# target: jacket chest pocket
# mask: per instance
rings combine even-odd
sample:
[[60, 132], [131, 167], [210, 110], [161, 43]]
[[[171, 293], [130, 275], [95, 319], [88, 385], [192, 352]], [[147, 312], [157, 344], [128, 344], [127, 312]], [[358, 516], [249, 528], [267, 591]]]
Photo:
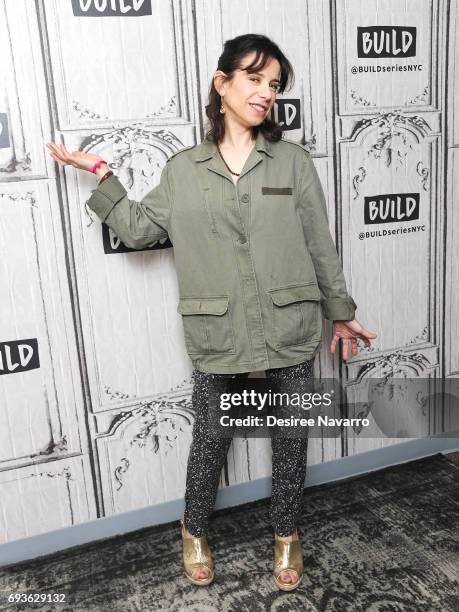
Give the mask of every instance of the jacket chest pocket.
[[274, 345], [278, 348], [303, 344], [317, 338], [322, 332], [322, 320], [320, 308], [320, 292], [317, 284], [304, 284], [270, 290], [269, 292], [272, 302], [272, 329]]
[[220, 353], [234, 353], [235, 349], [232, 323], [229, 308], [229, 296], [218, 296], [201, 298], [183, 297], [179, 299], [178, 311], [182, 316], [184, 331], [185, 343], [189, 355], [198, 355]]

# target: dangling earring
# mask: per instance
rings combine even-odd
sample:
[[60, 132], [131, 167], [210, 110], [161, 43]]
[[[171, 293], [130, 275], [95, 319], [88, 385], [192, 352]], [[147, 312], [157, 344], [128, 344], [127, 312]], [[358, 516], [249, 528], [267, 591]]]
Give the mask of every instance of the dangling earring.
[[221, 114], [225, 114], [225, 109], [223, 105], [223, 96], [221, 96], [221, 101], [220, 112]]

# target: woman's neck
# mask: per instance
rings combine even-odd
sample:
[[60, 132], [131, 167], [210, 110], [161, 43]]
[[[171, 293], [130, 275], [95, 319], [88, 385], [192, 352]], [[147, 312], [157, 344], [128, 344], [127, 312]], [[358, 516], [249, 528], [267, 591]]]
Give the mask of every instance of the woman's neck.
[[256, 139], [253, 137], [251, 128], [244, 128], [227, 122], [225, 125], [225, 133], [224, 138], [220, 141], [219, 145], [221, 149], [246, 150], [252, 148]]

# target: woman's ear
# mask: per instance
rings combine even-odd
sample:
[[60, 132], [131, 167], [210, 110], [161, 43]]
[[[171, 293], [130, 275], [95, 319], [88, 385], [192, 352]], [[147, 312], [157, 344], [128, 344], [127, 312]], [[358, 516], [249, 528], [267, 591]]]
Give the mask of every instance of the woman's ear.
[[226, 82], [227, 76], [223, 71], [219, 70], [217, 70], [214, 74], [213, 79], [215, 88], [219, 95], [223, 95], [225, 94], [226, 86]]

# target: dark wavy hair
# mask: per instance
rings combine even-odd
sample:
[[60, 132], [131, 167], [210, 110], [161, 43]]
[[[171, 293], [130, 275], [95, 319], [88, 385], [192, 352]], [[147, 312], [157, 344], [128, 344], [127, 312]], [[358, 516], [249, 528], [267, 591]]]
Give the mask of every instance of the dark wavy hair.
[[[283, 93], [287, 87], [291, 88], [294, 81], [294, 73], [291, 64], [276, 44], [267, 37], [259, 34], [244, 34], [225, 42], [223, 52], [219, 57], [217, 69], [225, 72], [229, 81], [233, 78], [235, 70], [241, 68], [242, 60], [247, 54], [255, 52], [256, 54], [251, 64], [243, 69], [250, 73], [259, 72], [271, 58], [276, 59], [281, 66], [280, 81], [278, 93]], [[205, 137], [209, 140], [218, 143], [223, 139], [225, 131], [224, 115], [220, 113], [221, 97], [216, 89], [212, 78], [209, 94], [209, 101], [205, 108], [209, 123]], [[274, 142], [280, 140], [282, 136], [282, 127], [277, 123], [267, 117], [260, 125], [252, 127], [252, 134], [255, 139], [260, 129], [267, 140]]]

